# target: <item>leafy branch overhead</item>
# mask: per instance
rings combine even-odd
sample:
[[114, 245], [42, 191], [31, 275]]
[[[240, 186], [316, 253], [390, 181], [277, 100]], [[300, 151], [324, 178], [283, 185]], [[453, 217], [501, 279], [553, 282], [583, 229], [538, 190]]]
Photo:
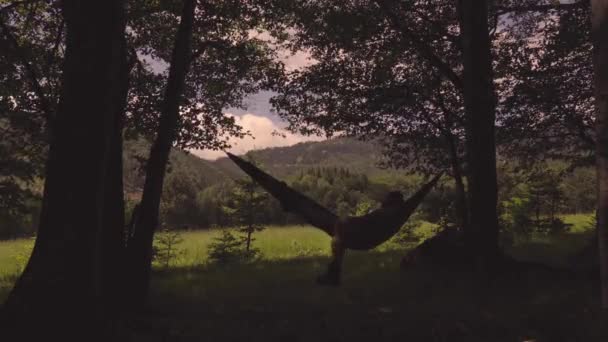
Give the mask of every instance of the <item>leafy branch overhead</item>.
[[[283, 65], [276, 57], [276, 51], [265, 41], [252, 37], [250, 32], [267, 26], [263, 19], [261, 5], [253, 2], [198, 1], [193, 24], [190, 70], [186, 77], [183, 100], [180, 105], [179, 127], [174, 145], [181, 148], [212, 149], [223, 149], [228, 147], [228, 137], [247, 134], [237, 125], [233, 117], [225, 115], [226, 108], [244, 108], [243, 98], [264, 89], [271, 89], [283, 73]], [[162, 95], [167, 76], [167, 67], [171, 60], [172, 39], [175, 35], [181, 2], [177, 1], [162, 2], [139, 2], [131, 4], [129, 43], [138, 59], [137, 67], [132, 70], [132, 85], [128, 115], [128, 133], [150, 136], [155, 132], [162, 103]]]

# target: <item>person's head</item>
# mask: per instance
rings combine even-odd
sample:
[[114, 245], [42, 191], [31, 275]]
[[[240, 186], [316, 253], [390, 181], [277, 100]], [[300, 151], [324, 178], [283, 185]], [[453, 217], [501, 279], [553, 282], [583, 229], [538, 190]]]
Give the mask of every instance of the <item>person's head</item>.
[[392, 191], [387, 194], [385, 198], [382, 202], [382, 207], [386, 207], [391, 206], [396, 204], [400, 204], [404, 202], [402, 193], [399, 191]]

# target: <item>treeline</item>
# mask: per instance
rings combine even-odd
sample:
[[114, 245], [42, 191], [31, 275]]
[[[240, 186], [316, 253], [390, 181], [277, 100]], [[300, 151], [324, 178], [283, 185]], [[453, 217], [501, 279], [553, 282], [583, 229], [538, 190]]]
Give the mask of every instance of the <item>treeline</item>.
[[[529, 220], [557, 216], [561, 214], [593, 212], [595, 205], [595, 171], [591, 168], [565, 169], [565, 163], [554, 162], [544, 167], [521, 171], [513, 167], [500, 168], [499, 183], [501, 194], [499, 201], [499, 211], [503, 219], [502, 228], [508, 229], [513, 225], [512, 218], [526, 216]], [[385, 194], [392, 190], [399, 190], [407, 194], [415, 190], [422, 182], [422, 177], [414, 175], [384, 175], [380, 177], [372, 177], [343, 168], [333, 167], [319, 167], [304, 170], [284, 180], [293, 188], [305, 194], [330, 210], [341, 216], [362, 215], [377, 207]], [[186, 184], [187, 177], [169, 175], [163, 196], [161, 217], [164, 223], [172, 228], [195, 229], [202, 229], [218, 226], [230, 226], [235, 224], [224, 208], [231, 203], [236, 192], [236, 184], [232, 181], [226, 181], [206, 187], [198, 188], [194, 182]], [[448, 222], [456, 222], [456, 209], [453, 204], [456, 195], [453, 183], [446, 177], [442, 185], [430, 193], [420, 209], [419, 217], [432, 222], [444, 220]], [[277, 201], [270, 196], [260, 209], [260, 223], [271, 225], [283, 225], [303, 223], [298, 217], [285, 212]]]
[[[503, 229], [525, 230], [534, 225], [533, 221], [562, 214], [592, 212], [595, 207], [595, 169], [584, 167], [569, 170], [566, 163], [554, 161], [531, 169], [521, 170], [513, 166], [499, 167], [499, 185], [500, 189], [499, 206]], [[167, 175], [163, 189], [161, 208], [161, 222], [168, 227], [176, 229], [206, 229], [218, 226], [231, 226], [235, 224], [234, 220], [225, 210], [234, 199], [237, 185], [234, 181], [218, 174], [209, 180], [209, 169], [203, 164], [194, 162], [195, 157], [176, 150], [172, 155], [171, 171]], [[293, 188], [305, 194], [340, 216], [361, 215], [377, 207], [385, 193], [392, 190], [399, 190], [407, 194], [416, 189], [422, 182], [422, 176], [395, 173], [384, 173], [371, 176], [352, 170], [349, 165], [343, 167], [320, 167], [304, 169], [283, 179]], [[22, 212], [4, 212], [0, 217], [0, 240], [34, 235], [37, 223], [39, 210], [41, 204], [40, 193], [33, 193]], [[443, 219], [449, 222], [456, 222], [456, 209], [454, 205], [456, 194], [452, 183], [446, 176], [443, 184], [430, 193], [420, 209], [420, 217], [431, 222], [438, 222]], [[282, 210], [280, 204], [270, 196], [263, 204], [259, 215], [260, 223], [268, 225], [286, 225], [303, 223], [298, 217]], [[127, 193], [127, 223], [138, 198], [137, 189], [142, 186], [137, 174], [137, 154], [130, 150], [129, 158], [125, 158], [125, 182], [130, 189]], [[129, 144], [131, 150], [139, 150], [141, 144]]]
[[[366, 175], [352, 172], [345, 168], [330, 167], [326, 168], [319, 167], [304, 170], [285, 180], [289, 185], [307, 195], [327, 208], [342, 216], [355, 215], [375, 206], [378, 200], [378, 194], [385, 191], [386, 185], [371, 183]], [[227, 181], [197, 190], [195, 186], [179, 186], [185, 178], [176, 179], [169, 176], [163, 196], [161, 217], [164, 223], [170, 226], [180, 228], [204, 228], [234, 225], [233, 219], [226, 209], [234, 201], [237, 190], [237, 184], [232, 181]], [[277, 225], [304, 223], [295, 216], [285, 212], [277, 201], [270, 197], [264, 203], [258, 216], [261, 223]], [[179, 185], [178, 190], [171, 188]]]

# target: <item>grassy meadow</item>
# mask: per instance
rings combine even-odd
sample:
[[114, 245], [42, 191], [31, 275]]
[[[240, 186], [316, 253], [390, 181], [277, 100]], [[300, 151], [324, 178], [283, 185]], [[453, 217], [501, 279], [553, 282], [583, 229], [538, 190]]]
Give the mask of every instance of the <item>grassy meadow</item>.
[[[329, 252], [329, 239], [323, 232], [304, 226], [290, 227], [272, 227], [255, 235], [254, 246], [260, 250], [262, 258], [252, 263], [223, 266], [208, 263], [207, 250], [212, 239], [219, 235], [219, 231], [182, 232], [181, 255], [168, 270], [157, 265], [154, 273], [150, 305], [146, 310], [124, 324], [134, 341], [379, 341], [608, 341], [608, 332], [598, 310], [597, 291], [589, 277], [544, 271], [532, 271], [505, 276], [487, 286], [455, 270], [399, 269], [399, 261], [408, 248], [389, 242], [370, 252], [348, 252], [345, 260], [343, 286], [331, 288], [316, 286], [315, 276], [324, 270]], [[537, 236], [509, 248], [510, 253], [520, 258], [564, 265], [567, 256], [581, 248], [590, 237], [588, 215], [572, 215], [564, 218], [573, 225], [570, 231], [555, 237]], [[31, 247], [31, 240], [0, 242], [0, 301], [5, 296], [23, 263], [23, 256]], [[424, 224], [417, 229], [420, 236], [431, 235], [433, 225]]]

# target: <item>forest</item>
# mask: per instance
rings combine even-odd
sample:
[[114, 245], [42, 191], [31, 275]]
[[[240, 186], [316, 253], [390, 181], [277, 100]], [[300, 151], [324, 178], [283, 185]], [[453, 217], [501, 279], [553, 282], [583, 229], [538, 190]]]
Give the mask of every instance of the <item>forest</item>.
[[[606, 341], [608, 304], [608, 96], [608, 0], [457, 0], [161, 0], [0, 0], [0, 337], [8, 340], [175, 341], [311, 341], [415, 340], [426, 341]], [[275, 121], [282, 132], [273, 132], [271, 140], [310, 136], [317, 139], [282, 147], [250, 147], [240, 156], [230, 153], [242, 138], [257, 138], [255, 129], [244, 127], [238, 113], [246, 113], [259, 94], [269, 94], [265, 116]], [[226, 156], [213, 160], [198, 158], [199, 151], [223, 151]]]

